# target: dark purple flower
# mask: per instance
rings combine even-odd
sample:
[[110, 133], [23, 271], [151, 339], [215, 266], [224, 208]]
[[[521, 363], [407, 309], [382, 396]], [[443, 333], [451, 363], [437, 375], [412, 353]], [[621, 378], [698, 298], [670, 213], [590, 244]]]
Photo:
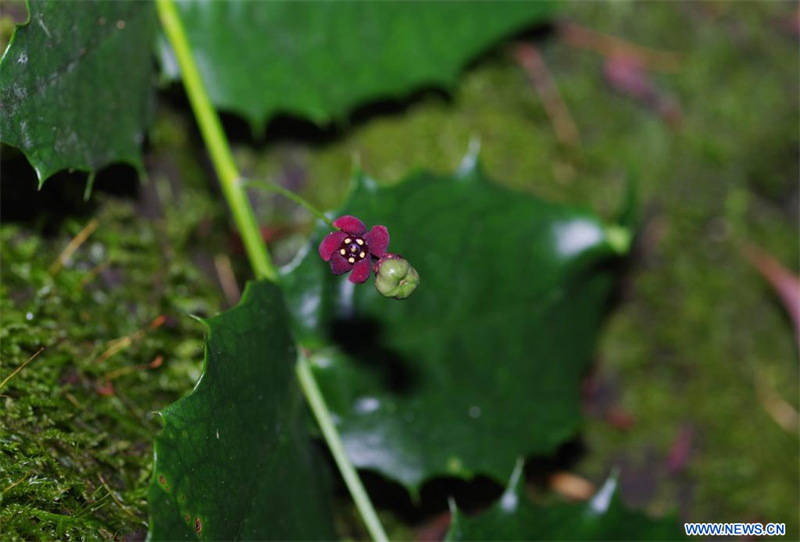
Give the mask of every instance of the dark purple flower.
[[319, 246], [319, 253], [323, 260], [329, 261], [333, 273], [339, 275], [352, 271], [348, 279], [354, 283], [363, 283], [368, 279], [372, 270], [372, 258], [379, 259], [387, 254], [389, 242], [389, 234], [387, 228], [381, 225], [375, 226], [368, 232], [363, 222], [352, 216], [343, 216], [334, 221], [333, 225], [341, 230], [328, 234]]

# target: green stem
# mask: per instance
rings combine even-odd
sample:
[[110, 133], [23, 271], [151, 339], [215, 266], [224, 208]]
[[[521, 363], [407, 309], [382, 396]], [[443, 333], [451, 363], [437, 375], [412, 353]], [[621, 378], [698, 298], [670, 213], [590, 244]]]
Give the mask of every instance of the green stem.
[[275, 183], [268, 181], [245, 181], [242, 185], [272, 191], [282, 195], [296, 203], [304, 208], [321, 220], [328, 224], [332, 228], [336, 229], [332, 221], [323, 213], [302, 197], [286, 189]]
[[223, 192], [231, 210], [256, 278], [277, 282], [278, 275], [261, 236], [259, 227], [245, 191], [239, 182], [240, 176], [218, 116], [212, 106], [205, 87], [191, 53], [191, 48], [175, 5], [172, 0], [157, 0], [156, 4], [162, 26], [176, 55], [188, 97], [220, 182]]
[[296, 369], [302, 387], [337, 465], [359, 511], [373, 540], [377, 542], [388, 542], [388, 538], [355, 469], [347, 456], [327, 406], [311, 370], [307, 358], [301, 354], [298, 359]]
[[[156, 4], [161, 23], [177, 57], [185, 87], [195, 115], [235, 221], [243, 239], [246, 250], [256, 277], [277, 282], [278, 274], [272, 263], [261, 235], [227, 140], [218, 117], [212, 106], [196, 65], [180, 18], [173, 0], [157, 0]], [[389, 542], [375, 511], [355, 469], [346, 454], [327, 406], [305, 358], [298, 359], [297, 374], [306, 397], [359, 511], [375, 542]], [[277, 191], [320, 216], [319, 212], [304, 200], [279, 187]], [[322, 215], [325, 222], [330, 221]]]

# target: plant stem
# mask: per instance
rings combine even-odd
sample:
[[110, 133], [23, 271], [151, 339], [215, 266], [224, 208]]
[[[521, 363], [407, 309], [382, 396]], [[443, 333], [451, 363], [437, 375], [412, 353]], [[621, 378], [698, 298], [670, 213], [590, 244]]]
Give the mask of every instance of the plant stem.
[[[212, 106], [196, 65], [180, 18], [173, 0], [157, 0], [156, 4], [161, 23], [177, 57], [185, 87], [198, 123], [237, 226], [242, 236], [247, 253], [256, 278], [277, 282], [278, 274], [272, 263], [261, 235], [227, 140], [218, 117]], [[321, 429], [332, 454], [370, 534], [376, 542], [389, 542], [387, 537], [356, 471], [346, 454], [327, 406], [305, 358], [301, 356], [298, 361], [297, 372], [301, 387]], [[330, 220], [297, 195], [271, 184], [270, 188], [293, 200], [330, 224]]]
[[240, 176], [218, 116], [212, 106], [205, 87], [191, 53], [191, 48], [174, 2], [170, 0], [157, 0], [156, 5], [161, 23], [178, 60], [185, 88], [225, 196], [231, 210], [256, 278], [277, 282], [278, 273], [273, 265], [245, 191], [239, 182]]
[[356, 471], [346, 454], [330, 413], [310, 368], [307, 358], [301, 354], [298, 358], [296, 369], [302, 387], [337, 465], [372, 538], [376, 542], [388, 542], [388, 538]]
[[243, 185], [262, 189], [272, 191], [282, 195], [301, 206], [321, 220], [327, 223], [331, 228], [335, 228], [332, 221], [323, 213], [302, 197], [284, 188], [277, 184], [267, 181], [245, 181]]

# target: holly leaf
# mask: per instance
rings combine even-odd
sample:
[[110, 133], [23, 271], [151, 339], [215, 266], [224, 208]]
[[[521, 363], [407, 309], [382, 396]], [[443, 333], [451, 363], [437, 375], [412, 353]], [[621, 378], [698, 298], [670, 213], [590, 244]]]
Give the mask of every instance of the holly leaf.
[[22, 150], [36, 170], [41, 186], [50, 175], [62, 169], [71, 169], [93, 172], [112, 162], [126, 162], [141, 170], [140, 148], [151, 113], [152, 42], [155, 38], [156, 20], [153, 2], [131, 2], [38, 0], [29, 2], [29, 21], [17, 28], [0, 63], [0, 137], [3, 142]]
[[451, 525], [445, 540], [453, 542], [472, 540], [488, 541], [517, 540], [607, 541], [626, 540], [678, 540], [684, 537], [675, 518], [652, 519], [642, 513], [628, 510], [623, 507], [617, 493], [618, 480], [616, 474], [610, 477], [594, 497], [584, 503], [555, 505], [544, 507], [533, 507], [524, 492], [523, 462], [519, 461], [501, 499], [487, 511], [474, 518], [464, 516], [451, 499]]
[[207, 321], [208, 334], [203, 375], [192, 392], [160, 412], [165, 427], [155, 440], [155, 458], [153, 478], [149, 490], [151, 540], [327, 540], [335, 538], [325, 488], [325, 477], [309, 436], [305, 404], [295, 376], [296, 350], [289, 327], [287, 310], [278, 287], [268, 282], [249, 283], [241, 302], [235, 308]]
[[[275, 113], [294, 114], [321, 123], [341, 118], [355, 107], [369, 101], [398, 98], [426, 86], [451, 87], [467, 61], [488, 47], [533, 23], [541, 21], [554, 12], [555, 1], [497, 3], [488, 1], [434, 2], [206, 2], [190, 0], [180, 2], [179, 7], [202, 75], [213, 103], [219, 108], [241, 114], [258, 128]], [[161, 64], [165, 75], [177, 80], [179, 76], [177, 61], [163, 38], [160, 49]]]
[[546, 202], [528, 195], [512, 192], [487, 180], [474, 163], [452, 177], [420, 173], [395, 186], [383, 187], [359, 173], [347, 202], [335, 215], [353, 214], [369, 225], [384, 224], [391, 234], [390, 251], [404, 255], [420, 272], [421, 284], [409, 299], [397, 302], [380, 296], [372, 284], [355, 286], [344, 278], [334, 276], [315, 248], [329, 230], [325, 225], [316, 230], [309, 245], [284, 272], [283, 282], [301, 343], [311, 351], [311, 359], [326, 398], [334, 410], [346, 450], [357, 467], [374, 469], [416, 491], [427, 478], [442, 475], [468, 477], [481, 474], [503, 479], [518, 456], [549, 453], [575, 434], [581, 423], [580, 382], [591, 359], [598, 328], [613, 283], [610, 262], [620, 249], [621, 228], [605, 226], [592, 212]]

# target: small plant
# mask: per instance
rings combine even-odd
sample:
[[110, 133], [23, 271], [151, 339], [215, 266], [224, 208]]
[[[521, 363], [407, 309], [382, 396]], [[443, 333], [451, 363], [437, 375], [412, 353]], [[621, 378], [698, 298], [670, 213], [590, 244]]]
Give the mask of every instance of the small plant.
[[[634, 228], [635, 201], [624, 203], [620, 220], [609, 223], [590, 211], [554, 203], [501, 187], [482, 171], [477, 148], [470, 149], [458, 171], [445, 175], [421, 171], [390, 187], [356, 169], [347, 199], [336, 212], [325, 214], [295, 192], [241, 175], [217, 110], [235, 111], [255, 125], [284, 110], [321, 122], [343, 117], [356, 106], [386, 95], [403, 95], [423, 84], [450, 85], [465, 63], [488, 45], [550, 15], [552, 3], [429, 3], [416, 5], [372, 3], [180, 2], [31, 2], [29, 23], [18, 28], [0, 66], [3, 141], [22, 150], [36, 169], [41, 186], [55, 171], [74, 169], [88, 172], [86, 195], [90, 196], [95, 171], [111, 162], [126, 161], [145, 173], [140, 153], [153, 96], [150, 43], [156, 44], [163, 79], [181, 80], [254, 276], [236, 307], [203, 321], [207, 331], [203, 373], [195, 388], [159, 413], [164, 430], [156, 436], [149, 500], [149, 540], [336, 539], [327, 463], [320, 458], [313, 441], [321, 435], [370, 537], [379, 542], [389, 538], [357, 469], [372, 469], [416, 497], [430, 479], [486, 477], [507, 487], [501, 499], [482, 514], [467, 518], [452, 500], [449, 539], [559, 538], [559, 526], [570, 521], [581, 539], [612, 537], [674, 538], [676, 524], [625, 510], [615, 496], [617, 478], [611, 475], [597, 498], [580, 504], [536, 508], [525, 495], [523, 470], [526, 456], [552, 453], [577, 433], [582, 419], [579, 391], [614, 283], [612, 264], [627, 253]], [[246, 189], [256, 187], [279, 192], [313, 214], [315, 228], [293, 261], [281, 269], [273, 261]], [[395, 38], [412, 48], [427, 39], [441, 51], [410, 64]], [[321, 46], [303, 32], [305, 26], [347, 27]], [[91, 116], [74, 120], [71, 110], [95, 102]], [[308, 406], [320, 433], [309, 430]], [[373, 276], [375, 288], [359, 287]], [[266, 20], [270, 33], [255, 23]]]

